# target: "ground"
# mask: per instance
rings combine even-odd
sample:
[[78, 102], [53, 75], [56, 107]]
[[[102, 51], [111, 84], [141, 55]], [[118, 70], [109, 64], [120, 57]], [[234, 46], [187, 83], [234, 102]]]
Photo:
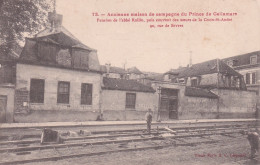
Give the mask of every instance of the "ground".
[[33, 163], [28, 165], [47, 165], [51, 164], [60, 165], [80, 165], [84, 164], [103, 165], [114, 165], [118, 164], [129, 165], [171, 165], [175, 164], [196, 165], [202, 164], [209, 165], [230, 164], [234, 165], [238, 164], [249, 165], [254, 165], [260, 163], [255, 159], [249, 159], [250, 153], [250, 146], [245, 136], [240, 137], [236, 138], [229, 137], [223, 138], [223, 140], [216, 143], [210, 144], [200, 144], [196, 146], [180, 146], [174, 147], [174, 146], [156, 150], [150, 150], [131, 152], [124, 152], [118, 153], [108, 154], [97, 156], [75, 158], [49, 162], [45, 162]]

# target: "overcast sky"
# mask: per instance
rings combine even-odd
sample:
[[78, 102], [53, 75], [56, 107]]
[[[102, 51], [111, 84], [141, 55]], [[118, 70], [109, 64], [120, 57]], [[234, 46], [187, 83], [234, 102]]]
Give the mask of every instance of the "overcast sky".
[[[143, 71], [150, 71], [162, 73], [167, 71], [172, 68], [176, 68], [180, 65], [185, 66], [189, 63], [190, 51], [192, 51], [192, 62], [195, 63], [217, 58], [223, 58], [255, 51], [260, 50], [260, 0], [164, 0], [57, 0], [57, 12], [63, 15], [63, 26], [69, 30], [76, 37], [85, 44], [97, 50], [100, 63], [103, 64], [110, 62], [112, 66], [123, 67], [123, 62], [127, 62], [126, 66], [129, 67], [135, 66]], [[153, 13], [164, 12], [170, 13], [181, 12], [191, 12], [199, 13], [204, 12], [225, 12], [238, 13], [238, 16], [233, 17], [232, 22], [205, 22], [185, 23], [183, 28], [149, 28], [149, 24], [145, 23], [125, 23], [121, 22], [113, 23], [98, 23], [92, 15], [93, 12], [104, 13], [133, 13], [137, 12], [144, 13], [155, 12]]]

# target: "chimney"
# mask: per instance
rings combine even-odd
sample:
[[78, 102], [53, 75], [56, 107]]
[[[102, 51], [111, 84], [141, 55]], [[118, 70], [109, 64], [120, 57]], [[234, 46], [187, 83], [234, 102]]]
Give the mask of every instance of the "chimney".
[[54, 12], [49, 12], [48, 15], [48, 19], [51, 25], [51, 27], [52, 31], [53, 31], [57, 30], [61, 27], [62, 23], [63, 16], [59, 14], [56, 14], [55, 10]]
[[107, 73], [108, 75], [110, 71], [110, 68], [111, 64], [109, 63], [107, 63], [105, 64]]
[[49, 12], [48, 14], [48, 18], [49, 22], [51, 25], [51, 29], [52, 31], [56, 31], [61, 27], [62, 23], [63, 16], [59, 14], [56, 13], [56, 0], [54, 0], [53, 3], [53, 8], [54, 6], [53, 12]]
[[189, 67], [193, 66], [192, 65], [192, 51], [190, 51], [190, 56], [189, 63]]

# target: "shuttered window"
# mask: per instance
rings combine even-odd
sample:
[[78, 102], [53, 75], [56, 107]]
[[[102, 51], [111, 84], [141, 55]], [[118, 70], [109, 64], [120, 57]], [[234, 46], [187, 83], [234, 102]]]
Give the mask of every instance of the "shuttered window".
[[44, 103], [44, 92], [45, 80], [41, 79], [31, 79], [30, 86], [30, 102], [33, 103]]
[[246, 84], [250, 84], [250, 73], [247, 73], [246, 76]]
[[136, 109], [135, 108], [136, 100], [136, 94], [134, 93], [126, 93], [126, 108]]
[[246, 84], [256, 84], [256, 72], [251, 72], [253, 73], [246, 73], [246, 77], [245, 75], [246, 79]]
[[256, 73], [252, 73], [252, 84], [256, 84]]
[[257, 56], [255, 55], [256, 56], [251, 56], [250, 59], [250, 64], [257, 64]]
[[74, 68], [83, 69], [88, 69], [89, 65], [88, 67], [89, 58], [88, 55], [89, 57], [89, 51], [85, 50], [81, 50], [73, 49], [73, 55], [72, 53], [73, 61], [73, 66]]
[[81, 104], [84, 105], [92, 105], [92, 91], [93, 85], [91, 84], [86, 83], [82, 83], [81, 86]]
[[191, 79], [191, 86], [194, 87], [198, 85], [197, 80], [198, 79]]
[[62, 103], [69, 104], [70, 88], [70, 82], [60, 81], [58, 83], [58, 88], [57, 99], [57, 103]]

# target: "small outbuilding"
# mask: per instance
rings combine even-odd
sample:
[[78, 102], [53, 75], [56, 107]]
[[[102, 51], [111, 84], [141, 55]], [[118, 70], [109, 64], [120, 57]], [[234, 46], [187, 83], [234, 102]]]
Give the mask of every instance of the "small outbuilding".
[[140, 83], [134, 80], [119, 79], [113, 78], [108, 78], [104, 77], [103, 80], [101, 100], [102, 104], [101, 111], [105, 120], [144, 120], [144, 115], [150, 107], [153, 111], [153, 112], [157, 111], [158, 107], [158, 100], [155, 94], [155, 90], [151, 87]]

